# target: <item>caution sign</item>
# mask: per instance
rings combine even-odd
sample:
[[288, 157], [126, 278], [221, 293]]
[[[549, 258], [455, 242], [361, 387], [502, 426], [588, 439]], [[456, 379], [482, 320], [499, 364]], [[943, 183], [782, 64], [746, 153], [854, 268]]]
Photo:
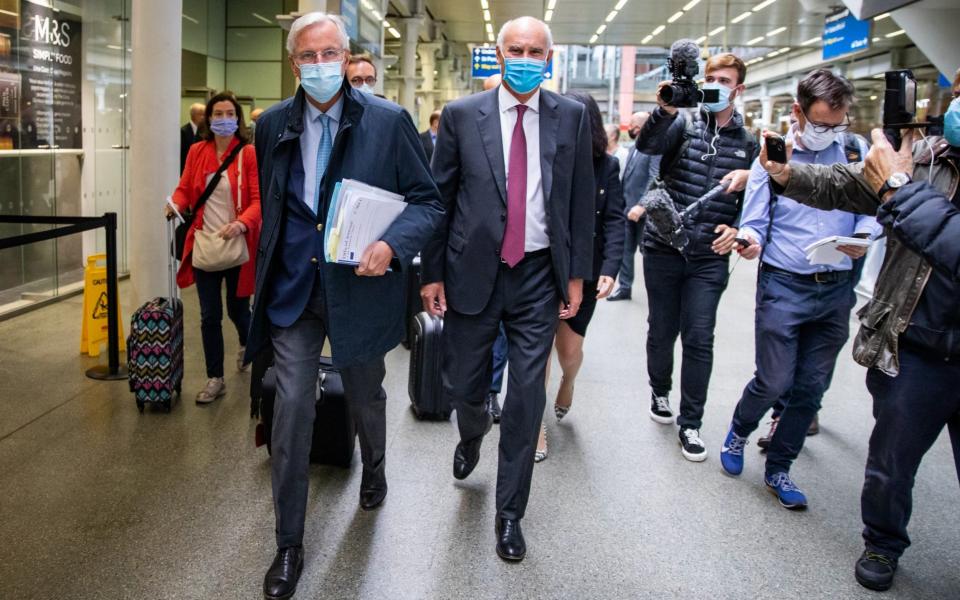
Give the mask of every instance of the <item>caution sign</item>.
[[[106, 254], [96, 254], [88, 257], [84, 273], [84, 292], [83, 315], [81, 337], [81, 354], [85, 353], [94, 357], [99, 356], [101, 345], [108, 342], [108, 314], [106, 262]], [[119, 343], [119, 351], [126, 351], [122, 320], [118, 319]]]

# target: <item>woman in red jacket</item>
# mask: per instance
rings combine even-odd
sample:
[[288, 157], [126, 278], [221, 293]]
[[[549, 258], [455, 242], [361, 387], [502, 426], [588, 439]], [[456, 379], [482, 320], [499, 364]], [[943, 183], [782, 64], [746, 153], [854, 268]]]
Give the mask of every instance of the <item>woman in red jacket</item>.
[[[227, 314], [236, 327], [240, 346], [237, 362], [238, 369], [245, 369], [242, 358], [250, 323], [250, 297], [254, 290], [256, 245], [261, 224], [258, 170], [254, 148], [247, 144], [249, 137], [241, 108], [233, 93], [224, 91], [208, 100], [205, 112], [207, 127], [202, 140], [191, 146], [179, 184], [172, 198], [179, 211], [197, 213], [187, 235], [177, 279], [179, 287], [184, 288], [196, 282], [201, 314], [201, 331], [208, 381], [196, 398], [198, 404], [210, 403], [224, 393], [224, 343], [221, 323], [222, 317], [221, 287], [225, 280], [227, 291]], [[220, 270], [198, 268], [194, 263], [197, 249], [205, 250], [200, 254], [218, 254], [218, 246], [240, 236], [245, 238], [248, 259], [241, 264]], [[228, 160], [238, 144], [244, 145], [223, 173], [213, 192], [202, 206], [196, 207], [207, 186], [224, 161]], [[198, 230], [202, 230], [199, 236], [204, 248], [197, 248]]]

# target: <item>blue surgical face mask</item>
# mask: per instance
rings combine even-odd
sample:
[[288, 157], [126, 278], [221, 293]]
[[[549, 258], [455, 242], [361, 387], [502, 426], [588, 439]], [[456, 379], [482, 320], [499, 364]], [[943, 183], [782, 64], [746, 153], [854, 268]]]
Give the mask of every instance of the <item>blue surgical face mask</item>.
[[374, 87], [365, 83], [355, 89], [368, 94], [373, 95], [376, 93]]
[[504, 67], [503, 81], [509, 85], [510, 89], [519, 94], [527, 94], [536, 89], [543, 81], [546, 68], [546, 61], [529, 58], [504, 58]]
[[950, 145], [956, 148], [960, 148], [960, 96], [951, 102], [944, 116], [944, 137]]
[[234, 135], [238, 128], [238, 119], [235, 117], [225, 117], [223, 118], [213, 118], [210, 122], [210, 128], [216, 136], [228, 137]]
[[324, 104], [334, 97], [341, 88], [343, 82], [342, 61], [325, 63], [305, 64], [300, 66], [300, 82], [306, 93], [319, 103]]
[[733, 88], [728, 88], [717, 82], [710, 82], [704, 84], [702, 87], [703, 90], [718, 90], [720, 98], [718, 102], [710, 103], [704, 103], [703, 106], [713, 113], [723, 112], [730, 104], [730, 94]]

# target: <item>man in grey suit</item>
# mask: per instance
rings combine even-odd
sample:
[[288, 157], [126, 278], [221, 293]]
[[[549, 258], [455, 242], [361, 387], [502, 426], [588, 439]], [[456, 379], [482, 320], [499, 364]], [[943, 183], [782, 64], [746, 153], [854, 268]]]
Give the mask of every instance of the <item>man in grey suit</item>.
[[[622, 187], [627, 212], [625, 246], [619, 274], [619, 287], [616, 293], [608, 297], [608, 301], [630, 300], [632, 296], [632, 286], [634, 278], [634, 260], [637, 249], [642, 246], [642, 239], [645, 223], [645, 211], [640, 202], [644, 195], [659, 173], [660, 157], [639, 152], [634, 145], [630, 149], [622, 178]], [[635, 140], [649, 116], [649, 112], [637, 112], [632, 115], [628, 132], [631, 140]]]
[[529, 494], [537, 436], [545, 403], [545, 370], [558, 319], [574, 317], [582, 299], [582, 279], [592, 276], [594, 182], [589, 123], [583, 105], [539, 88], [552, 53], [552, 36], [546, 24], [530, 16], [505, 23], [498, 36], [497, 53], [504, 77], [501, 87], [457, 100], [443, 110], [432, 167], [445, 208], [444, 224], [423, 252], [421, 297], [428, 312], [445, 315], [443, 342], [443, 388], [456, 410], [461, 440], [454, 453], [454, 477], [464, 480], [477, 465], [482, 439], [493, 423], [484, 403], [490, 380], [490, 354], [502, 320], [507, 334], [509, 350], [508, 393], [501, 416], [496, 503], [497, 554], [506, 561], [522, 561], [527, 550], [520, 528]]

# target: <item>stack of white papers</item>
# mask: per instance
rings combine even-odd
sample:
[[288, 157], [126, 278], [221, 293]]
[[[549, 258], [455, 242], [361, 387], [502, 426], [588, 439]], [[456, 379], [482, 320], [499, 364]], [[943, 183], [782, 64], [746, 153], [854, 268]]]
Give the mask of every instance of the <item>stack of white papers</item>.
[[872, 242], [868, 239], [840, 236], [829, 236], [811, 244], [805, 248], [806, 256], [811, 265], [831, 265], [835, 266], [843, 264], [843, 258], [850, 258], [836, 249], [839, 246], [849, 246], [868, 247]]
[[406, 206], [404, 196], [351, 179], [345, 179], [335, 185], [327, 218], [324, 245], [327, 262], [357, 266], [365, 249], [371, 244], [379, 240]]

